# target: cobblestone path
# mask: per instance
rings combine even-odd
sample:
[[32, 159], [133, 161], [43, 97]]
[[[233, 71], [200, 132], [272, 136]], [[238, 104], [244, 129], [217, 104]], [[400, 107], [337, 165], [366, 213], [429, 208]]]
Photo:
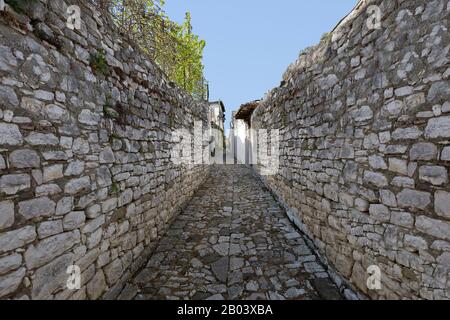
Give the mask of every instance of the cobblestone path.
[[288, 219], [285, 213], [262, 183], [253, 176], [251, 170], [244, 166], [228, 166], [215, 166], [210, 177], [197, 193], [184, 211], [180, 214], [158, 246], [148, 263], [126, 287], [121, 297], [140, 299], [228, 299], [232, 300], [243, 299], [339, 299], [340, 295], [329, 279], [327, 274]]

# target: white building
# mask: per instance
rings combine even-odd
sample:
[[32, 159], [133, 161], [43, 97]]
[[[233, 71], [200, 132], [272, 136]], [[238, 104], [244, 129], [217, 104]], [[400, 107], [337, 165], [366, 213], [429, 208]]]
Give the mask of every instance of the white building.
[[219, 155], [224, 153], [225, 147], [225, 134], [224, 130], [225, 114], [225, 107], [223, 102], [219, 100], [220, 101], [210, 102], [209, 105], [210, 107], [209, 118], [211, 125], [211, 133], [210, 131], [211, 141], [210, 146], [211, 154], [213, 157], [217, 154]]
[[233, 117], [231, 125], [230, 143], [235, 159], [238, 164], [252, 164], [256, 158], [254, 144], [254, 138], [251, 133], [251, 116], [253, 112], [258, 106], [259, 100], [242, 105], [237, 112], [233, 113]]

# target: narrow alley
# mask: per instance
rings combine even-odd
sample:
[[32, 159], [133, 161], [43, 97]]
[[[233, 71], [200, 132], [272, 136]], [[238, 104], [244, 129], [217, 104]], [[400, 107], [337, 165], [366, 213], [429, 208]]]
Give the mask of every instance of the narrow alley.
[[210, 178], [198, 191], [188, 206], [178, 217], [160, 242], [155, 252], [146, 265], [127, 285], [119, 298], [124, 299], [190, 299], [194, 300], [207, 299], [215, 300], [230, 299], [273, 300], [340, 299], [338, 289], [333, 285], [325, 271], [287, 217], [284, 211], [274, 199], [271, 194], [246, 166], [232, 165], [222, 165], [213, 168]]

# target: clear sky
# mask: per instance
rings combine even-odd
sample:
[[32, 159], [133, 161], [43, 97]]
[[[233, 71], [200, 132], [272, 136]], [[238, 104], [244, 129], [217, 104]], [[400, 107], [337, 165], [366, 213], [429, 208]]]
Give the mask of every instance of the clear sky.
[[331, 31], [334, 27], [356, 4], [357, 0], [214, 0], [166, 0], [165, 11], [172, 20], [182, 23], [186, 10], [192, 13], [193, 31], [207, 42], [204, 53], [205, 75], [210, 84], [210, 100], [223, 100], [227, 110], [226, 128], [228, 129], [232, 111], [238, 109], [241, 104], [263, 97], [266, 92], [279, 85], [284, 72], [290, 64], [296, 60], [300, 51], [309, 46], [319, 43], [322, 34]]

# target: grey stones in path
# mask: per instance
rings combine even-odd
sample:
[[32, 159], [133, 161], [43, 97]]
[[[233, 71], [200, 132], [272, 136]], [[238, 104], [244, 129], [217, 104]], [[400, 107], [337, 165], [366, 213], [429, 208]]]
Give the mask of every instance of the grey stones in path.
[[297, 232], [273, 197], [252, 174], [251, 170], [243, 166], [217, 166], [209, 179], [196, 194], [194, 198], [173, 224], [146, 265], [125, 288], [120, 298], [151, 299], [250, 299], [254, 300], [315, 299], [340, 299], [338, 289], [332, 284], [322, 265], [318, 263], [316, 256], [310, 251], [301, 235]]

